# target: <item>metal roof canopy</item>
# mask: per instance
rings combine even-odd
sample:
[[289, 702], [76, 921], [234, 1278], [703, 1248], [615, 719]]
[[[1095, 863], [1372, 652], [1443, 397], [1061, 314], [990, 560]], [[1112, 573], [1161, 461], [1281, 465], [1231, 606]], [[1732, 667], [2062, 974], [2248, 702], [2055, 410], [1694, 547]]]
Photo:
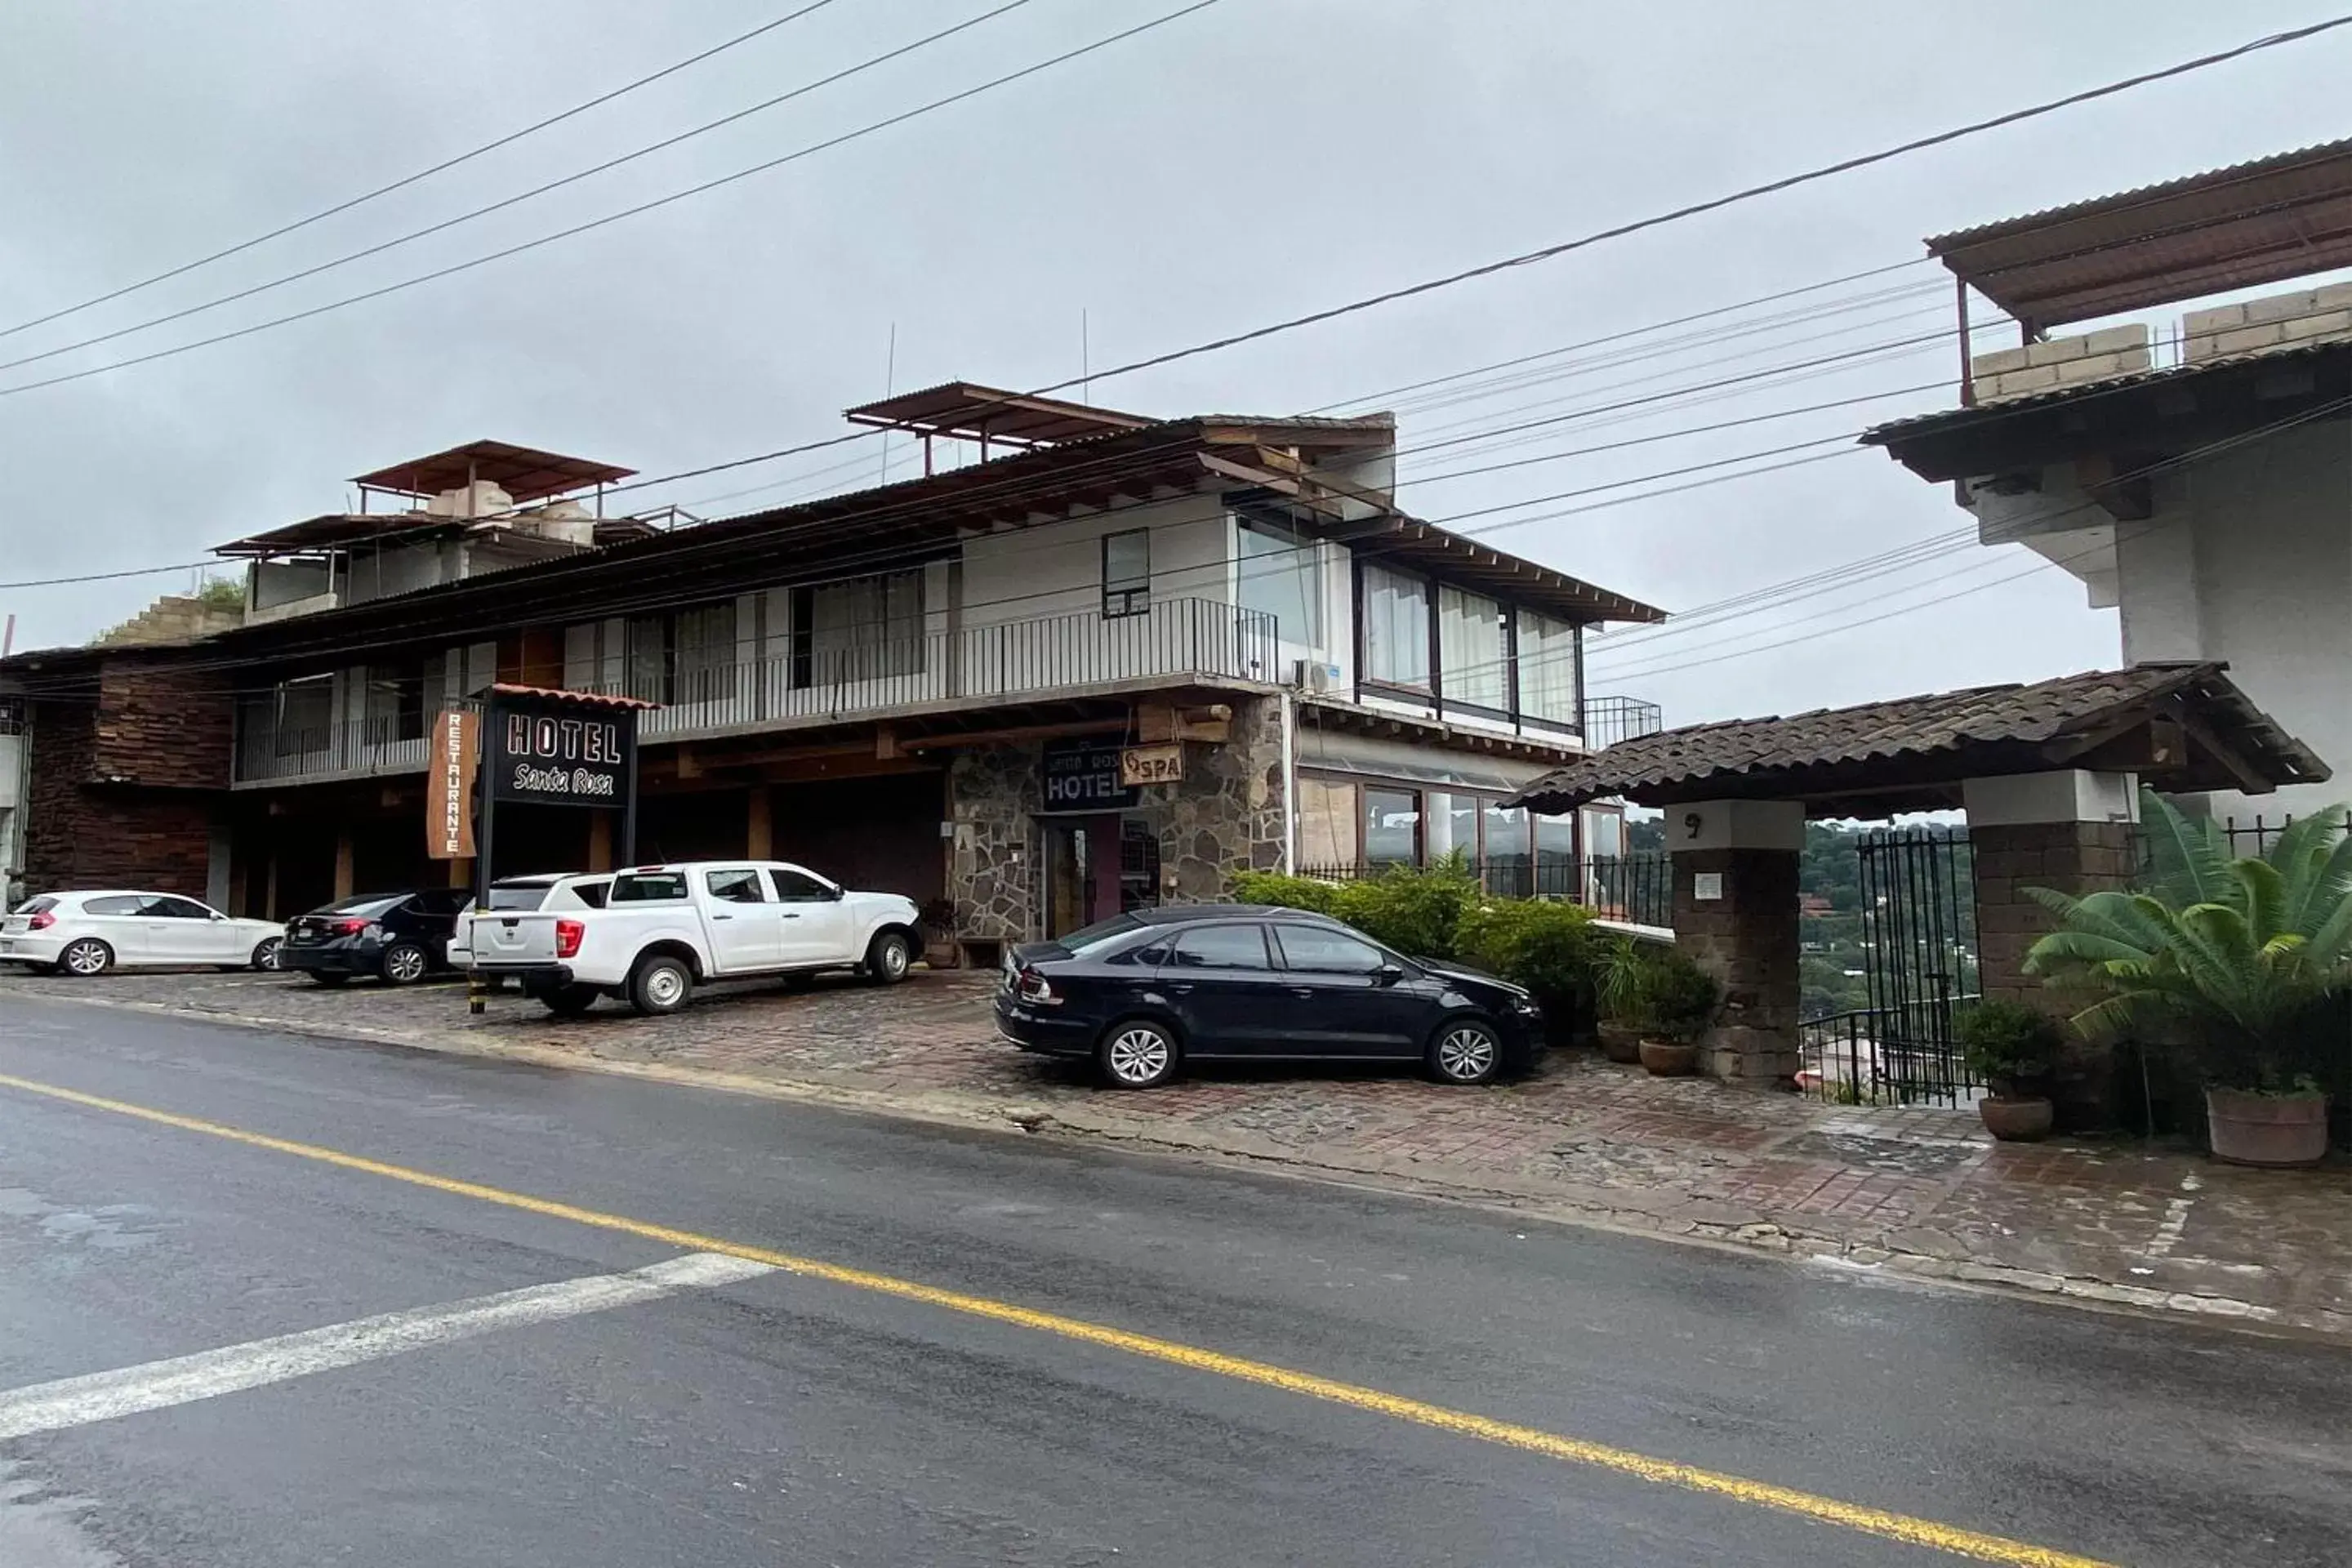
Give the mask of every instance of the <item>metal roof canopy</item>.
[[344, 547], [396, 535], [412, 535], [421, 531], [459, 531], [467, 525], [463, 520], [413, 513], [337, 513], [320, 515], [214, 547], [215, 555], [267, 557]]
[[1013, 446], [1050, 445], [1160, 424], [1159, 420], [1095, 406], [954, 381], [846, 409], [844, 416], [852, 423]]
[[481, 480], [496, 483], [519, 504], [632, 477], [637, 470], [492, 440], [478, 440], [440, 453], [399, 463], [352, 479], [353, 483], [371, 489], [414, 496], [432, 496]]
[[1513, 801], [1549, 815], [1615, 795], [1653, 807], [1717, 798], [1800, 800], [1813, 817], [1870, 816], [1959, 806], [1964, 780], [2071, 768], [2134, 773], [2168, 794], [2221, 788], [2263, 795], [2280, 785], [2324, 782], [2330, 769], [2227, 679], [2225, 663], [2148, 663], [2019, 685], [1968, 689], [1794, 715], [1681, 727], [1618, 743], [1549, 775]]
[[2141, 188], [1927, 238], [1927, 247], [1961, 280], [2034, 331], [2352, 265], [2352, 137]]

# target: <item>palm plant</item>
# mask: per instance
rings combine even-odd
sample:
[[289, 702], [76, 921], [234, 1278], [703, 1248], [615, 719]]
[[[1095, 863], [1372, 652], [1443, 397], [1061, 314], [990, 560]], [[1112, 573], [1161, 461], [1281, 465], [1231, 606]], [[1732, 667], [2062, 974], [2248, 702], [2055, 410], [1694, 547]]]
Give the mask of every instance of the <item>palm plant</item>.
[[2144, 791], [2142, 822], [2153, 853], [2141, 887], [2074, 897], [2046, 889], [2028, 890], [2063, 922], [2030, 950], [2024, 968], [2093, 998], [2072, 1020], [2084, 1036], [2098, 1038], [2173, 1024], [2187, 1025], [2205, 1048], [2209, 1078], [2234, 1087], [2284, 1092], [2309, 1083], [2296, 1070], [2297, 1033], [2326, 996], [2352, 985], [2352, 847], [2341, 805], [2294, 821], [2260, 857], [2232, 858], [2222, 829], [2209, 820], [2189, 818], [2154, 794]]

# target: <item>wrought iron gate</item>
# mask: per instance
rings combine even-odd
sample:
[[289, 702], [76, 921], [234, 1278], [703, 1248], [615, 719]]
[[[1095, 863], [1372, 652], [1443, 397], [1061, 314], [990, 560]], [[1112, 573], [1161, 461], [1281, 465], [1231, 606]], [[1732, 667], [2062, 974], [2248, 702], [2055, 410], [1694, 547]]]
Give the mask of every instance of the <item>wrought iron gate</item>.
[[1891, 829], [1866, 835], [1856, 844], [1868, 1008], [1807, 1021], [1806, 1048], [1825, 1095], [1870, 1102], [1967, 1104], [1979, 1087], [1969, 1073], [1954, 1039], [1953, 1011], [1979, 990], [1972, 853], [1965, 828]]

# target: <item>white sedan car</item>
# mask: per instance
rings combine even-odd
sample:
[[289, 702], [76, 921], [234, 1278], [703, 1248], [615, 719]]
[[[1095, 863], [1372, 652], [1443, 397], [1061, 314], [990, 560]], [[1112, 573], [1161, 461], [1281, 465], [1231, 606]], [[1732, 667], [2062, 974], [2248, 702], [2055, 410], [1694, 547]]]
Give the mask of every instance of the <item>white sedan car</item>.
[[0, 921], [0, 961], [27, 963], [81, 977], [94, 976], [115, 967], [215, 965], [224, 968], [275, 969], [282, 926], [273, 921], [232, 918], [196, 900], [173, 894], [121, 890], [47, 893], [30, 899]]

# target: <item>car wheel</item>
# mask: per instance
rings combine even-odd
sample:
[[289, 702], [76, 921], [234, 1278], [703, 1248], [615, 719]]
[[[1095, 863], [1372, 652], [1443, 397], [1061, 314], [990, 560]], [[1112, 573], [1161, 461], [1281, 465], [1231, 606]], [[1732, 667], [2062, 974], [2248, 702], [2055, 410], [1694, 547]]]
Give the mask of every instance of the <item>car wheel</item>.
[[869, 947], [865, 966], [867, 978], [874, 984], [885, 985], [897, 984], [906, 978], [911, 960], [911, 951], [906, 936], [895, 931], [885, 931], [876, 936]]
[[60, 972], [79, 978], [93, 977], [105, 973], [114, 963], [114, 953], [108, 944], [95, 938], [82, 938], [68, 944], [60, 952], [58, 965]]
[[264, 940], [257, 944], [251, 956], [250, 965], [253, 970], [263, 972], [277, 972], [279, 967], [278, 958], [280, 938], [272, 937]]
[[690, 998], [693, 984], [692, 973], [681, 960], [667, 954], [655, 954], [640, 960], [632, 973], [628, 984], [628, 998], [634, 1009], [641, 1015], [650, 1016], [670, 1014], [684, 1006]]
[[1179, 1068], [1180, 1051], [1173, 1035], [1163, 1026], [1146, 1019], [1129, 1019], [1114, 1025], [1105, 1034], [1097, 1052], [1097, 1065], [1106, 1082], [1116, 1088], [1136, 1089], [1153, 1088], [1171, 1080]]
[[1467, 1086], [1481, 1085], [1494, 1079], [1501, 1068], [1502, 1044], [1494, 1027], [1475, 1016], [1450, 1019], [1441, 1026], [1429, 1048], [1426, 1058], [1432, 1074], [1442, 1082]]
[[347, 984], [351, 977], [348, 973], [337, 972], [311, 972], [309, 977], [314, 985], [331, 988], [340, 987]]
[[381, 975], [387, 984], [396, 986], [411, 984], [423, 978], [428, 967], [427, 956], [422, 948], [414, 943], [400, 942], [386, 950], [381, 960]]
[[602, 994], [599, 986], [576, 984], [561, 987], [539, 998], [552, 1015], [561, 1017], [577, 1017], [589, 1011]]

